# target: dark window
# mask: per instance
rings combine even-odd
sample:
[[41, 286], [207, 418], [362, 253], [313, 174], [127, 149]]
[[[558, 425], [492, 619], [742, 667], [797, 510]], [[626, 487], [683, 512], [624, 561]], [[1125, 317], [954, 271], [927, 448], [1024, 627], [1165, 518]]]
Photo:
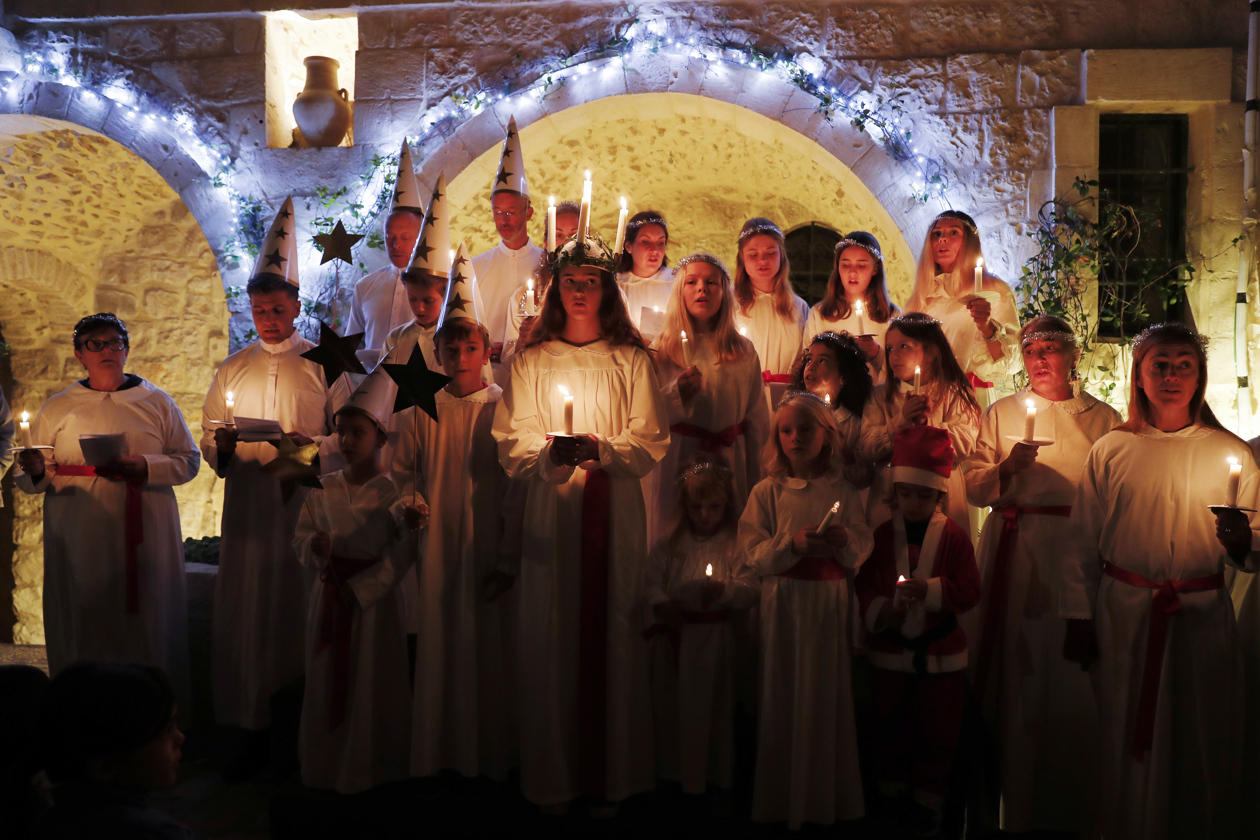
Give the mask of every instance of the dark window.
[[785, 246], [791, 269], [791, 281], [796, 293], [812, 306], [823, 298], [833, 265], [835, 245], [843, 238], [839, 233], [816, 222], [811, 222], [795, 229], [785, 235]]
[[1185, 263], [1186, 245], [1185, 223], [1188, 179], [1188, 118], [1183, 115], [1102, 115], [1099, 127], [1099, 188], [1105, 213], [1108, 201], [1134, 208], [1137, 223], [1118, 239], [1113, 254], [1102, 259], [1100, 275], [1101, 290], [1099, 338], [1128, 339], [1152, 323], [1183, 318], [1185, 297], [1172, 281], [1178, 279], [1178, 267]]

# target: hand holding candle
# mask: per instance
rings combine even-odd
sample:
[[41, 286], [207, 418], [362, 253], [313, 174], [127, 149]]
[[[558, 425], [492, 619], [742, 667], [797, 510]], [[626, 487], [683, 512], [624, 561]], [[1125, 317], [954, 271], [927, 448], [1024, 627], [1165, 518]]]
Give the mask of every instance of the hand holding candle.
[[1242, 467], [1238, 459], [1231, 457], [1227, 459], [1230, 465], [1228, 479], [1227, 502], [1229, 507], [1238, 507], [1238, 498]]
[[898, 577], [897, 586], [895, 588], [893, 600], [893, 607], [896, 609], [901, 609], [904, 604], [904, 595], [900, 585], [906, 581], [906, 579], [903, 574]]
[[574, 406], [573, 401], [573, 397], [564, 386], [558, 386], [564, 397], [564, 434], [570, 437], [574, 435], [573, 426]]
[[226, 391], [225, 410], [225, 423], [228, 425], [234, 425], [234, 396], [232, 391]]
[[554, 194], [549, 197], [549, 204], [547, 214], [546, 247], [549, 252], [554, 252], [557, 246], [556, 211]]
[[867, 334], [866, 328], [864, 320], [863, 304], [860, 300], [853, 303], [854, 312], [857, 318], [857, 328], [859, 336]]
[[31, 449], [29, 414], [30, 413], [23, 411], [21, 415], [20, 428], [22, 447], [24, 449]]
[[692, 367], [692, 362], [688, 339], [685, 330], [680, 332], [681, 350], [685, 367]]
[[1024, 441], [1030, 443], [1034, 442], [1034, 433], [1037, 411], [1035, 403], [1032, 399], [1027, 399], [1026, 404], [1027, 410], [1026, 415], [1024, 435]]
[[527, 279], [526, 303], [525, 312], [528, 317], [536, 317], [534, 281], [532, 277]]
[[841, 502], [837, 500], [827, 513], [816, 531], [816, 535], [823, 536], [827, 530], [833, 518], [840, 508]]
[[914, 373], [913, 386], [911, 395], [916, 396], [920, 395], [921, 383], [921, 370], [920, 366], [916, 365]]
[[983, 291], [983, 258], [978, 258], [976, 263], [974, 285], [974, 293], [979, 296]]

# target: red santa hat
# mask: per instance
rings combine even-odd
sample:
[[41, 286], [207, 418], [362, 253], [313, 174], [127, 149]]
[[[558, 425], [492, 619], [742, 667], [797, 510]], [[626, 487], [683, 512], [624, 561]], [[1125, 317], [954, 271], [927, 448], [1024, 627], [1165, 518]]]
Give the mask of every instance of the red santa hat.
[[892, 472], [892, 481], [923, 486], [945, 491], [952, 471], [953, 451], [946, 430], [929, 426], [912, 426], [898, 432], [895, 438], [891, 462]]

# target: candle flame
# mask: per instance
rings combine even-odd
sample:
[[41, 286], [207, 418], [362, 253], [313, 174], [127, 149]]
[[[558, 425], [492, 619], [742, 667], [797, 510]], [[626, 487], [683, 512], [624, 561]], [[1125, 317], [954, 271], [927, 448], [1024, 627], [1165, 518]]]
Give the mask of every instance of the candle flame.
[[1026, 406], [1030, 409], [1035, 408], [1035, 404], [1033, 400], [1027, 398], [1026, 402]]
[[830, 393], [824, 394], [824, 401], [826, 406], [830, 407], [831, 403]]
[[682, 342], [683, 341], [687, 341], [687, 335], [684, 329], [680, 333]]
[[571, 398], [572, 395], [570, 393], [563, 385], [559, 385], [558, 388], [566, 398]]
[[739, 331], [740, 335], [746, 337], [747, 335], [747, 327], [743, 326], [742, 325], [739, 329]]
[[841, 503], [840, 501], [836, 501], [832, 506], [831, 511], [833, 514], [838, 512], [840, 507]]
[[[1227, 460], [1232, 466], [1237, 466], [1239, 463], [1238, 459], [1233, 457], [1228, 457]], [[24, 414], [24, 420], [25, 418], [25, 412]]]
[[229, 403], [230, 402], [234, 400], [233, 392], [229, 391], [227, 391], [226, 395], [226, 399]]
[[627, 207], [627, 200], [623, 195], [620, 199], [621, 209], [626, 211]]
[[585, 180], [590, 182], [591, 178], [591, 170], [585, 170]]
[[555, 204], [555, 199], [554, 195], [550, 195], [552, 196], [549, 196], [549, 206], [550, 208], [554, 208]]
[[533, 278], [527, 278], [527, 291], [534, 291], [534, 282]]
[[23, 411], [21, 417], [21, 422], [25, 423], [29, 422], [29, 414], [27, 411]]
[[861, 301], [857, 301], [854, 303], [854, 307], [855, 313], [859, 316], [863, 314], [863, 307]]
[[906, 579], [903, 575], [898, 577], [898, 583], [904, 583]]
[[978, 269], [983, 267], [984, 261], [982, 257], [981, 258], [977, 258], [976, 265]]
[[658, 313], [662, 310], [659, 309], [659, 307], [654, 306], [653, 309], [654, 312]]
[[921, 373], [920, 366], [916, 365], [915, 370], [915, 374], [918, 375]]
[[707, 564], [705, 572], [706, 576], [712, 576], [713, 569], [712, 564]]

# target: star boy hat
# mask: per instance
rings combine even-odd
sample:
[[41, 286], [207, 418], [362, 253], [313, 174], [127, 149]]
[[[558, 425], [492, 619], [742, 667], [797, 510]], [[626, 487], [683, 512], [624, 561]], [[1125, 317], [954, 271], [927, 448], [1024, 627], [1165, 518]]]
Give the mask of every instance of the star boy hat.
[[391, 212], [398, 211], [407, 211], [419, 214], [423, 212], [422, 206], [423, 194], [414, 169], [408, 143], [405, 138], [402, 143], [399, 159], [399, 164], [395, 182], [395, 190], [391, 206]]
[[484, 327], [484, 323], [480, 319], [480, 297], [476, 287], [477, 281], [466, 243], [461, 241], [456, 252], [456, 257], [452, 266], [443, 308], [437, 326], [439, 330], [449, 322], [455, 320], [466, 320]]
[[296, 223], [293, 208], [292, 196], [286, 198], [262, 242], [251, 278], [253, 280], [269, 275], [278, 277], [297, 289], [300, 287], [298, 273]]
[[952, 471], [953, 451], [946, 430], [929, 426], [912, 426], [897, 433], [894, 443], [891, 462], [892, 481], [929, 487], [945, 492]]
[[522, 196], [528, 200], [530, 196], [520, 140], [514, 117], [511, 116], [501, 153], [501, 158], [496, 175], [491, 185], [491, 197], [503, 193]]
[[380, 431], [387, 432], [387, 421], [392, 411], [393, 398], [388, 387], [393, 381], [379, 372], [365, 378], [359, 386], [341, 407], [336, 410], [336, 415], [351, 412], [357, 412], [371, 419]]
[[451, 267], [449, 218], [447, 208], [446, 182], [444, 173], [440, 173], [430, 199], [407, 273], [416, 273], [443, 280], [448, 277]]

